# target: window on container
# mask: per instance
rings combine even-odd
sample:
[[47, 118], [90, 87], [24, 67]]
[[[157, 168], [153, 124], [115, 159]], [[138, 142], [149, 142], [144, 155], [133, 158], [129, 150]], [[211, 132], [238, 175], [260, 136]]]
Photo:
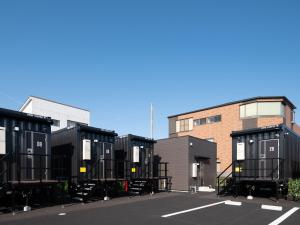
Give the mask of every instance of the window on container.
[[52, 119], [53, 121], [53, 126], [58, 127], [60, 126], [60, 121], [58, 120]]

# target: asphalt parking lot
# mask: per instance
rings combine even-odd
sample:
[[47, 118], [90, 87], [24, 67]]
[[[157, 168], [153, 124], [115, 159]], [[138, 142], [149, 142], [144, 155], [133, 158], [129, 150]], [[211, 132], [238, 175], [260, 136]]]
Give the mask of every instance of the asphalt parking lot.
[[[201, 193], [197, 194], [179, 193], [163, 193], [152, 196], [146, 196], [130, 198], [125, 197], [108, 201], [101, 201], [85, 204], [76, 204], [63, 207], [58, 206], [40, 209], [14, 215], [10, 214], [4, 214], [0, 215], [0, 225], [14, 225], [18, 224], [27, 225], [65, 225], [69, 224], [76, 225], [95, 225], [104, 224], [111, 225], [115, 224], [130, 225], [151, 225], [155, 224], [170, 225], [217, 225], [221, 224], [246, 225], [250, 224], [265, 225], [269, 224], [274, 225], [280, 224], [285, 225], [294, 225], [300, 223], [300, 203], [296, 203], [282, 200], [278, 203], [268, 199], [260, 199], [248, 200], [242, 197], [236, 199], [230, 198], [217, 198], [215, 193]], [[275, 209], [261, 209], [262, 205], [272, 206]], [[278, 212], [280, 206], [282, 210]]]

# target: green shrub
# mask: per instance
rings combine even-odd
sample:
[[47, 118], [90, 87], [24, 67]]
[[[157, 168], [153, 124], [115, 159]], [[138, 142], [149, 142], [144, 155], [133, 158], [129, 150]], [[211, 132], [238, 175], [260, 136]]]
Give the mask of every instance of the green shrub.
[[295, 201], [300, 199], [300, 179], [290, 179], [288, 183], [288, 196], [292, 197]]

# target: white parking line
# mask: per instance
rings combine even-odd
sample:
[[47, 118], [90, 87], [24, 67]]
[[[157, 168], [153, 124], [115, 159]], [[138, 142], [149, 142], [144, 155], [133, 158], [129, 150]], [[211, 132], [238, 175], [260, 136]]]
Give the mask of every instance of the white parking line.
[[226, 202], [225, 200], [225, 205], [230, 205], [237, 206], [241, 206], [242, 204], [242, 202], [228, 200]]
[[220, 201], [222, 202], [218, 202], [202, 206], [190, 209], [185, 210], [172, 213], [160, 216], [164, 218], [165, 218], [173, 216], [180, 214], [181, 214], [189, 212], [199, 210], [205, 208], [211, 207], [217, 205], [225, 203], [225, 201]]
[[295, 207], [285, 213], [281, 216], [272, 222], [268, 224], [270, 225], [277, 225], [284, 221], [286, 219], [299, 209], [298, 207]]
[[282, 211], [282, 206], [278, 206], [268, 205], [261, 205], [261, 209], [273, 210], [278, 211]]

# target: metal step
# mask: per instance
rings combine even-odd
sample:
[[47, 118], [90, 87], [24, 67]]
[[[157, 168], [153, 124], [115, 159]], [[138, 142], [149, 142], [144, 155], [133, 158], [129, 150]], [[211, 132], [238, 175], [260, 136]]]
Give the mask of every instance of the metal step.
[[140, 192], [133, 191], [129, 191], [130, 194], [139, 195], [140, 195]]
[[131, 190], [129, 191], [134, 190], [142, 191], [142, 188], [139, 188], [133, 187], [128, 189]]
[[83, 198], [78, 197], [74, 197], [71, 199], [76, 200], [82, 202], [83, 200]]
[[84, 192], [77, 192], [76, 195], [81, 195], [86, 196], [90, 193]]

